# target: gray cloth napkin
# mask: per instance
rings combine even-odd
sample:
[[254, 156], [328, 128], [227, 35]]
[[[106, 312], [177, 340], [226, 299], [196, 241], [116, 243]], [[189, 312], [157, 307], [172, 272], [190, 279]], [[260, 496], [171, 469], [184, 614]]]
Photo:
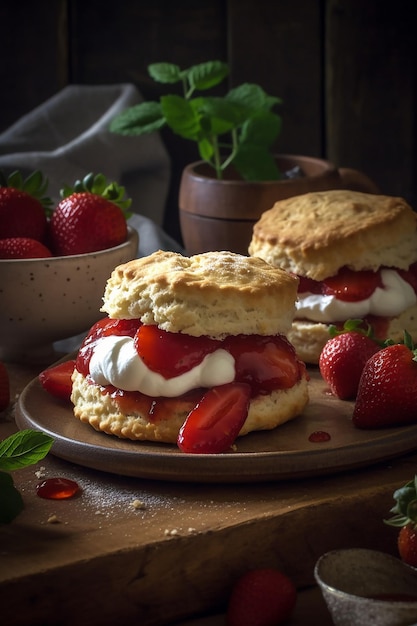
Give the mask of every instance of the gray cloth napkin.
[[93, 86], [85, 85], [70, 85], [20, 119], [0, 135], [0, 168], [7, 174], [18, 168], [26, 175], [35, 169], [40, 169], [49, 180], [49, 194], [55, 201], [59, 201], [59, 191], [63, 184], [70, 184], [90, 172], [101, 173], [125, 186], [127, 195], [132, 198], [132, 210], [135, 214], [129, 222], [140, 231], [139, 256], [146, 255], [159, 248], [182, 251], [180, 246], [161, 230], [170, 180], [170, 159], [158, 133], [132, 137], [127, 137], [111, 133], [108, 129], [111, 120], [124, 109], [144, 100], [134, 85], [126, 84]]

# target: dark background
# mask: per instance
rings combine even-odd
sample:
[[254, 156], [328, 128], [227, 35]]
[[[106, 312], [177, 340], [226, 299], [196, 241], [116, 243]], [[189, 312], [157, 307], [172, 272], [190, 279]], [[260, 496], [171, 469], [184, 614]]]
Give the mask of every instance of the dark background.
[[[374, 179], [383, 193], [404, 196], [417, 210], [416, 29], [413, 0], [198, 0], [121, 0], [106, 3], [101, 0], [5, 0], [0, 5], [0, 79], [1, 101], [0, 132], [69, 83], [92, 84], [134, 82], [146, 99], [154, 99], [168, 90], [149, 79], [147, 64], [164, 61], [176, 63], [184, 68], [196, 63], [217, 59], [228, 62], [231, 69], [229, 87], [244, 82], [256, 82], [271, 94], [282, 98], [283, 131], [276, 147], [277, 152], [319, 156], [333, 161], [336, 165], [360, 169]], [[173, 179], [166, 210], [165, 229], [178, 238], [177, 195], [180, 176], [183, 165], [198, 158], [194, 144], [164, 133], [163, 139], [172, 159]]]

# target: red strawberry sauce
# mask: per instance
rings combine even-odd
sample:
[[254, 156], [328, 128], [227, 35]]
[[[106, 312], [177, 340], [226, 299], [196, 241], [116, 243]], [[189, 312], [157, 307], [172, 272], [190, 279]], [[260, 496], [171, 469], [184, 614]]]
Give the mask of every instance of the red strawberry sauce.
[[[309, 292], [314, 294], [331, 295], [340, 300], [351, 302], [360, 301], [371, 296], [377, 287], [383, 287], [380, 273], [382, 268], [376, 272], [366, 271], [355, 271], [345, 268], [341, 268], [337, 275], [325, 280], [321, 282], [305, 277], [298, 277], [300, 281], [298, 289], [298, 293], [302, 293]], [[370, 325], [373, 329], [375, 338], [382, 340], [386, 339], [389, 323], [392, 318], [371, 315], [364, 318], [364, 321]], [[407, 271], [401, 270], [397, 270], [400, 276], [407, 282], [408, 282], [417, 294], [417, 263], [413, 263]], [[341, 323], [339, 328], [343, 328], [343, 323]]]
[[[204, 337], [195, 338], [153, 329], [151, 333], [142, 333], [146, 340], [142, 346], [140, 341], [142, 325], [139, 320], [112, 320], [107, 318], [95, 324], [81, 346], [76, 361], [76, 369], [85, 376], [89, 376], [89, 362], [96, 342], [102, 337], [110, 335], [129, 336], [134, 338], [136, 348], [142, 359], [153, 371], [160, 373], [166, 378], [175, 376], [183, 372], [182, 343], [188, 347], [187, 361], [190, 368], [201, 362], [207, 354], [221, 348], [230, 352], [235, 359], [236, 381], [250, 384], [253, 396], [268, 394], [275, 390], [291, 388], [305, 375], [305, 364], [297, 359], [293, 347], [284, 336], [261, 336], [257, 335], [228, 337], [223, 341], [217, 341]], [[101, 388], [103, 394], [111, 394], [124, 413], [140, 413], [155, 421], [162, 419], [173, 411], [173, 402], [196, 405], [204, 393], [204, 389], [193, 390], [177, 398], [149, 397], [139, 392], [125, 391], [108, 385]], [[177, 371], [179, 362], [181, 362], [181, 371]]]

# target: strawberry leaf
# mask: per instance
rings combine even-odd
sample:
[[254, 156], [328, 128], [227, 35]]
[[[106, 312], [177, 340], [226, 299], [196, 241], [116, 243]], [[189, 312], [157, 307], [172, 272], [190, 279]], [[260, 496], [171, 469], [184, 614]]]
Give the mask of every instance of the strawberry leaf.
[[75, 193], [91, 193], [102, 197], [116, 204], [123, 212], [126, 218], [130, 217], [132, 213], [128, 211], [132, 202], [131, 198], [125, 197], [125, 188], [114, 181], [109, 183], [102, 173], [96, 174], [89, 172], [82, 180], [78, 179], [74, 182], [73, 186], [65, 185], [60, 191], [60, 195], [63, 199], [68, 197]]
[[14, 171], [10, 174], [7, 177], [4, 172], [0, 170], [0, 187], [9, 187], [23, 191], [35, 198], [41, 203], [47, 215], [50, 215], [53, 202], [51, 198], [46, 195], [49, 184], [48, 178], [44, 177], [41, 171], [35, 170], [24, 179], [22, 173], [18, 170]]
[[393, 497], [396, 502], [394, 506], [390, 510], [391, 513], [395, 513], [393, 517], [383, 522], [389, 525], [396, 527], [402, 527], [410, 523], [417, 524], [417, 474], [413, 479], [394, 492]]

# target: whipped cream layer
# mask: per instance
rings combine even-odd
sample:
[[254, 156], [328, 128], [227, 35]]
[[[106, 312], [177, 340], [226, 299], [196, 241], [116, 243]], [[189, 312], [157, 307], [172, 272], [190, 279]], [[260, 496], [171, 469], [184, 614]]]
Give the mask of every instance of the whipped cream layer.
[[105, 386], [109, 384], [126, 391], [137, 391], [152, 397], [177, 397], [193, 389], [202, 387], [208, 388], [232, 382], [235, 377], [235, 361], [231, 354], [225, 350], [219, 349], [208, 355], [196, 366], [179, 376], [167, 379], [160, 374], [149, 369], [141, 359], [134, 345], [134, 341], [131, 337], [123, 336], [108, 336], [100, 339], [97, 343], [90, 361], [90, 376], [96, 384]]
[[296, 304], [296, 310], [295, 319], [305, 319], [316, 322], [330, 323], [355, 318], [363, 318], [368, 315], [387, 317], [396, 317], [408, 308], [416, 304], [417, 300], [416, 293], [409, 283], [404, 280], [394, 269], [382, 269], [381, 274], [383, 288], [377, 287], [371, 296], [363, 300], [351, 302], [341, 300], [332, 295], [313, 294], [309, 292], [299, 294]]

